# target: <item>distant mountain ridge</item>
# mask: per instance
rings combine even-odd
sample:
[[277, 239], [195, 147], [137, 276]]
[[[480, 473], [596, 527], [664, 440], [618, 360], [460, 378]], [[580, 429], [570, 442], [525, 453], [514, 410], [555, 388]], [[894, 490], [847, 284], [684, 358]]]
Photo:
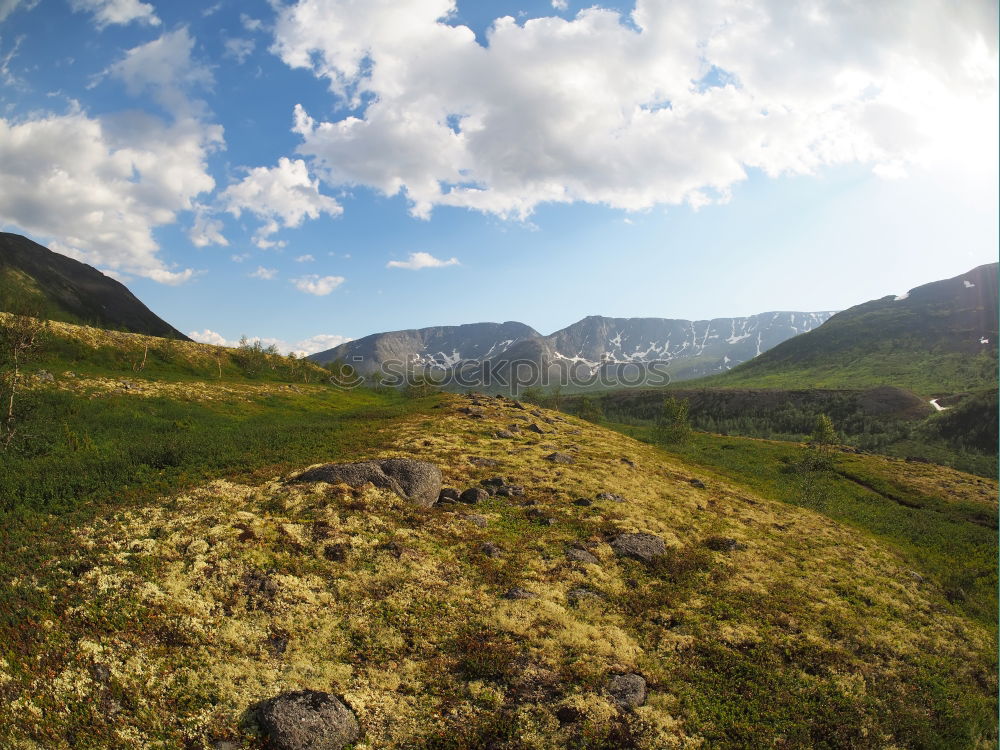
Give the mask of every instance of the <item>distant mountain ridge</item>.
[[726, 371], [797, 334], [815, 329], [834, 313], [830, 312], [771, 312], [747, 317], [695, 321], [660, 318], [613, 318], [591, 315], [546, 337], [523, 323], [482, 323], [389, 332], [374, 334], [310, 356], [311, 360], [321, 363], [344, 361], [367, 375], [391, 362], [423, 367], [453, 368], [463, 364], [534, 362], [544, 369], [554, 365], [575, 366], [592, 369], [616, 365], [666, 363], [674, 380]]
[[190, 341], [188, 337], [157, 316], [122, 284], [88, 265], [50, 250], [21, 235], [0, 232], [0, 311], [9, 311], [25, 306], [52, 320]]

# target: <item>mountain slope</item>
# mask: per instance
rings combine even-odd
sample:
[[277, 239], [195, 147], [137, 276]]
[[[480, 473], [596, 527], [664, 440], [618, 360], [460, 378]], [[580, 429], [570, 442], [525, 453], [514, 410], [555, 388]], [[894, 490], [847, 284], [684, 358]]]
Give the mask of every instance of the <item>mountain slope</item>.
[[502, 375], [517, 367], [538, 373], [577, 371], [582, 375], [605, 368], [663, 363], [675, 380], [723, 372], [792, 337], [821, 325], [832, 313], [771, 312], [747, 317], [696, 321], [656, 318], [611, 318], [593, 315], [545, 337], [521, 323], [478, 324], [375, 334], [311, 356], [312, 360], [323, 363], [341, 359], [367, 374], [393, 363], [450, 368], [466, 364], [464, 371], [484, 373], [479, 385], [490, 388], [486, 373]]
[[158, 317], [122, 284], [90, 266], [52, 251], [20, 235], [0, 232], [0, 311], [16, 310], [18, 305], [37, 310], [41, 315], [50, 319], [189, 341], [188, 337]]
[[516, 342], [539, 337], [538, 332], [523, 323], [510, 321], [503, 323], [482, 323], [424, 328], [373, 334], [312, 355], [308, 358], [320, 364], [341, 361], [366, 374], [376, 371], [383, 365], [403, 364], [411, 366], [438, 367], [449, 367], [461, 361], [481, 361], [504, 351]]
[[986, 264], [956, 277], [923, 285], [903, 295], [879, 298], [838, 313], [817, 329], [787, 341], [723, 375], [703, 382], [716, 386], [856, 387], [885, 384], [907, 387], [930, 395], [995, 386], [998, 325], [997, 264]]

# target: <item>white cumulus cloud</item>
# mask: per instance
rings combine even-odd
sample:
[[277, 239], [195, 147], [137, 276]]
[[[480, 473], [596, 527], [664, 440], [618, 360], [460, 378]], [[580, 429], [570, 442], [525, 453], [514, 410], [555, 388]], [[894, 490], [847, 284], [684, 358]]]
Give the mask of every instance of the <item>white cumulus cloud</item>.
[[187, 333], [188, 337], [197, 342], [219, 346], [223, 346], [230, 347], [235, 346], [235, 343], [228, 340], [220, 334], [207, 328], [202, 331], [191, 331]]
[[[64, 114], [36, 113], [22, 119], [0, 119], [0, 219], [45, 241], [52, 249], [95, 265], [175, 285], [192, 278], [194, 270], [175, 268], [160, 257], [154, 229], [176, 222], [178, 212], [199, 211], [198, 197], [213, 190], [216, 184], [207, 169], [207, 157], [223, 144], [222, 127], [202, 121], [189, 110], [176, 113], [171, 122], [139, 111], [91, 116], [77, 106]], [[189, 85], [206, 82], [201, 68], [190, 60], [190, 40], [184, 29], [129, 51], [109, 72], [137, 92], [151, 87], [158, 93], [170, 92], [167, 98], [185, 97]], [[203, 223], [193, 235], [198, 241], [219, 241], [218, 226]], [[154, 63], [148, 71], [139, 70], [141, 59]]]
[[277, 269], [262, 267], [264, 266], [258, 266], [256, 270], [248, 275], [252, 277], [264, 280], [271, 280], [275, 278], [278, 272]]
[[457, 206], [524, 219], [539, 203], [584, 201], [632, 211], [685, 202], [695, 206], [727, 198], [729, 189], [753, 168], [771, 175], [812, 173], [825, 166], [861, 162], [893, 177], [936, 154], [993, 164], [997, 138], [991, 127], [997, 107], [997, 20], [993, 4], [898, 0], [850, 4], [837, 0], [794, 3], [779, 0], [637, 0], [631, 14], [589, 6], [571, 18], [496, 19], [481, 45], [469, 28], [449, 23], [457, 8], [455, 0], [299, 0], [279, 10], [272, 49], [291, 67], [308, 69], [327, 81], [336, 105], [352, 113], [322, 122], [297, 105], [294, 130], [303, 138], [299, 151], [329, 185], [367, 185], [389, 195], [405, 194], [415, 216], [427, 218], [436, 206]]
[[239, 64], [243, 64], [248, 57], [252, 54], [255, 48], [255, 43], [253, 39], [236, 38], [232, 38], [226, 39], [224, 43], [224, 56], [234, 59]]
[[322, 276], [315, 274], [310, 274], [291, 280], [296, 288], [303, 292], [319, 296], [324, 296], [329, 294], [338, 287], [345, 281], [344, 277], [336, 276]]
[[459, 264], [458, 258], [453, 257], [446, 260], [439, 259], [426, 252], [412, 252], [406, 261], [390, 261], [386, 264], [388, 268], [400, 268], [412, 270], [418, 270], [426, 268], [433, 268], [450, 266]]
[[[266, 346], [275, 345], [282, 354], [294, 353], [301, 357], [330, 349], [352, 340], [348, 337], [332, 334], [318, 334], [293, 343], [281, 339], [266, 337], [247, 337], [248, 341], [252, 343], [258, 341]], [[195, 341], [218, 346], [235, 347], [239, 345], [239, 339], [232, 340], [206, 327], [204, 331], [190, 331], [187, 335]]]
[[222, 234], [223, 224], [220, 220], [211, 218], [206, 215], [204, 207], [198, 207], [195, 214], [195, 218], [191, 228], [188, 233], [189, 238], [195, 247], [206, 247], [210, 245], [228, 246], [229, 242], [226, 237]]
[[201, 108], [201, 104], [189, 98], [187, 92], [195, 88], [210, 88], [214, 82], [213, 74], [207, 65], [195, 61], [192, 55], [195, 41], [186, 27], [181, 27], [147, 43], [128, 50], [123, 58], [111, 66], [108, 71], [112, 76], [121, 80], [130, 94], [134, 96], [149, 90], [169, 112], [189, 114]]
[[295, 261], [300, 263], [311, 262], [315, 260], [314, 256], [310, 254], [306, 254], [295, 257]]
[[160, 19], [156, 16], [154, 7], [150, 4], [136, 0], [71, 0], [71, 5], [74, 11], [87, 11], [93, 14], [96, 25], [101, 29], [109, 25], [124, 25], [134, 21], [155, 27], [161, 23]]
[[259, 247], [266, 248], [281, 244], [267, 239], [282, 227], [288, 228], [300, 226], [306, 218], [315, 219], [322, 215], [339, 216], [343, 209], [334, 199], [319, 192], [319, 180], [311, 177], [304, 161], [300, 159], [293, 160], [281, 157], [276, 167], [260, 167], [249, 169], [247, 175], [239, 182], [228, 187], [220, 196], [220, 204], [237, 218], [246, 210], [265, 222], [255, 234], [255, 242]]

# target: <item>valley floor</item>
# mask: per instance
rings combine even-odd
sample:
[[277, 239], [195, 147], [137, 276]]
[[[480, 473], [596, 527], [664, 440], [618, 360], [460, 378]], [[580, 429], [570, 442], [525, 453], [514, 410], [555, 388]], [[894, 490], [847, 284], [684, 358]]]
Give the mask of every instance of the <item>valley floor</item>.
[[[42, 387], [39, 397], [72, 439], [5, 458], [3, 539], [0, 548], [0, 745], [16, 748], [213, 748], [226, 741], [263, 748], [253, 707], [282, 691], [309, 688], [340, 695], [357, 716], [363, 734], [356, 748], [943, 747], [996, 746], [996, 482], [937, 467], [851, 454], [819, 457], [802, 446], [707, 436], [671, 452], [557, 412], [521, 408], [505, 399], [342, 392], [320, 386], [241, 388], [237, 400], [220, 385], [197, 383], [187, 401], [143, 387], [97, 386], [83, 395]], [[287, 481], [310, 464], [389, 456], [417, 458], [440, 466], [447, 486], [465, 490], [497, 475], [525, 494], [421, 509], [385, 490]], [[645, 562], [620, 555], [611, 542], [630, 532], [662, 539], [666, 552]], [[616, 677], [628, 674], [645, 680], [645, 698], [624, 706], [611, 691]]]

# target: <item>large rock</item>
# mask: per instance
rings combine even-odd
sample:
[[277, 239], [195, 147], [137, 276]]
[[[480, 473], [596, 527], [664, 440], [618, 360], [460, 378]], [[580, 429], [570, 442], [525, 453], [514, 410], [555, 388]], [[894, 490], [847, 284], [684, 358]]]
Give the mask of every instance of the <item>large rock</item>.
[[377, 487], [390, 490], [422, 507], [431, 507], [438, 499], [442, 483], [441, 471], [434, 465], [427, 462], [402, 458], [387, 459], [352, 463], [328, 464], [307, 471], [297, 477], [295, 482], [314, 482], [343, 483], [357, 488], [369, 482]]
[[623, 533], [615, 537], [611, 542], [611, 546], [618, 555], [625, 557], [630, 557], [645, 562], [651, 562], [654, 558], [666, 554], [666, 546], [662, 538], [648, 533]]
[[258, 722], [267, 739], [266, 747], [270, 750], [340, 750], [360, 737], [360, 728], [353, 712], [336, 697], [327, 693], [311, 690], [284, 693], [263, 703], [258, 713]]

